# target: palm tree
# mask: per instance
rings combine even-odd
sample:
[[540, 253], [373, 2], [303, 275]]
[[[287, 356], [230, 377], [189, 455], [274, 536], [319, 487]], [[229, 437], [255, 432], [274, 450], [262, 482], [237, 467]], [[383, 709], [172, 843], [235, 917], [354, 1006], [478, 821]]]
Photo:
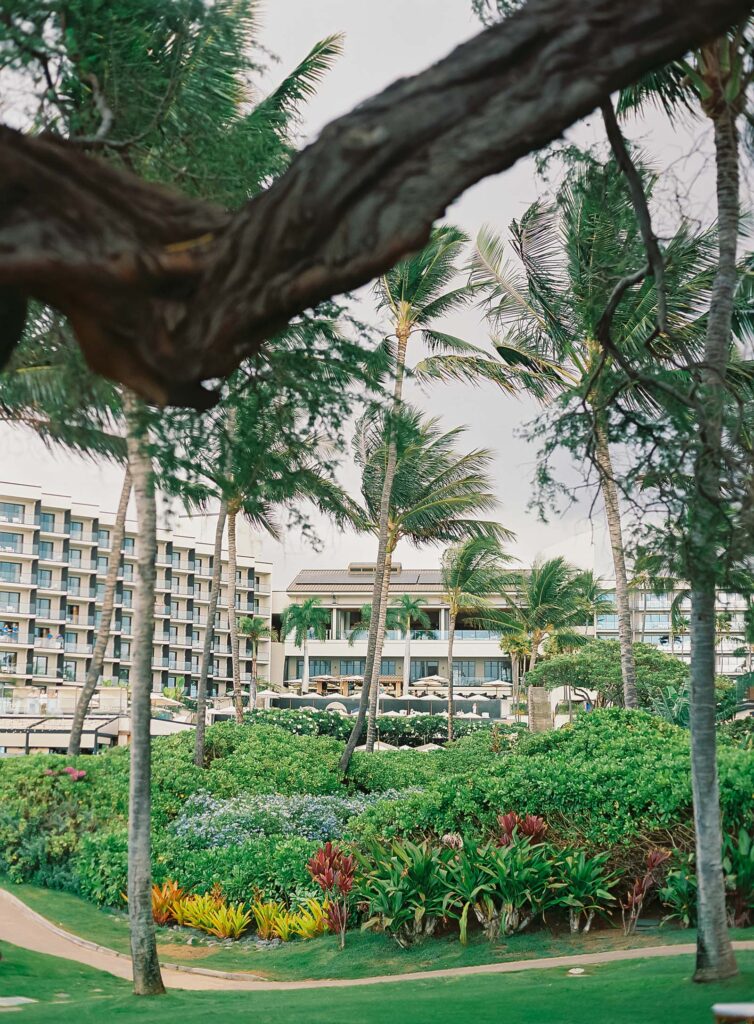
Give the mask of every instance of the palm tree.
[[715, 611], [716, 589], [721, 570], [719, 535], [727, 526], [721, 500], [727, 485], [723, 483], [723, 430], [727, 377], [731, 360], [734, 302], [738, 284], [737, 259], [740, 207], [738, 119], [745, 109], [752, 73], [749, 18], [726, 35], [708, 42], [688, 60], [674, 62], [622, 93], [622, 109], [637, 108], [649, 99], [661, 104], [672, 118], [681, 107], [688, 111], [697, 104], [712, 124], [716, 154], [717, 260], [712, 287], [701, 362], [695, 389], [697, 420], [694, 438], [697, 443], [692, 490], [686, 518], [687, 575], [691, 592], [691, 756], [698, 887], [698, 930], [695, 981], [718, 980], [738, 973], [727, 927], [722, 856], [722, 835], [716, 753], [715, 687], [716, 661]]
[[[487, 471], [492, 453], [482, 448], [459, 456], [455, 445], [464, 428], [441, 432], [437, 419], [424, 419], [415, 411], [405, 405], [400, 412], [390, 416], [390, 429], [385, 428], [387, 417], [378, 413], [367, 414], [359, 423], [354, 444], [356, 461], [361, 468], [363, 508], [355, 520], [357, 528], [381, 535], [383, 485], [390, 449], [395, 446], [396, 457], [385, 538], [385, 573], [383, 579], [384, 612], [373, 655], [375, 667], [380, 665], [393, 552], [403, 538], [417, 545], [451, 543], [472, 536], [491, 536], [506, 540], [512, 535], [497, 523], [479, 521], [477, 516], [498, 507]], [[371, 681], [368, 676], [369, 660], [355, 725], [340, 764], [345, 772], [362, 731], [368, 703], [367, 749], [372, 750], [376, 733], [377, 679], [373, 668]]]
[[448, 646], [448, 739], [453, 740], [454, 691], [453, 648], [458, 615], [463, 611], [470, 611], [478, 614], [488, 612], [490, 608], [489, 597], [502, 591], [507, 579], [503, 565], [511, 559], [504, 554], [497, 538], [476, 535], [446, 549], [442, 559], [441, 573], [444, 598], [449, 607]]
[[291, 604], [282, 612], [280, 634], [282, 639], [293, 633], [295, 646], [302, 648], [303, 658], [303, 667], [301, 693], [307, 693], [309, 688], [309, 654], [308, 643], [309, 639], [324, 640], [331, 625], [331, 612], [322, 606], [319, 598], [310, 598], [298, 604]]
[[227, 513], [227, 504], [223, 499], [219, 506], [215, 533], [213, 555], [213, 568], [210, 587], [207, 617], [197, 691], [196, 725], [194, 743], [194, 762], [197, 767], [203, 767], [205, 758], [206, 704], [207, 686], [214, 634], [214, 626], [216, 619], [222, 579], [222, 545]]
[[[123, 402], [127, 426], [127, 440], [129, 463], [135, 494], [138, 527], [137, 544], [137, 579], [134, 609], [134, 636], [131, 681], [131, 718], [128, 861], [128, 903], [135, 993], [142, 995], [158, 994], [164, 991], [157, 954], [151, 894], [151, 705], [154, 614], [155, 568], [157, 549], [156, 530], [155, 479], [145, 428], [142, 403], [124, 389]], [[113, 562], [118, 563], [117, 552], [113, 552]]]
[[254, 708], [256, 704], [257, 670], [258, 645], [260, 640], [273, 636], [270, 627], [265, 619], [256, 615], [250, 617], [246, 616], [241, 618], [238, 627], [239, 634], [245, 637], [252, 644], [252, 665], [250, 691], [250, 708]]
[[[361, 638], [366, 634], [368, 636], [372, 620], [372, 605], [368, 603], [361, 606], [359, 613], [359, 619], [351, 625], [348, 635], [348, 643], [352, 646]], [[401, 624], [399, 613], [393, 608], [388, 607], [386, 614], [386, 621], [385, 626], [386, 630], [391, 630], [400, 628]]]
[[509, 573], [509, 579], [514, 585], [514, 593], [510, 598], [512, 609], [490, 613], [490, 620], [496, 622], [504, 632], [517, 638], [526, 637], [530, 648], [528, 670], [534, 669], [542, 643], [548, 640], [572, 646], [582, 645], [587, 638], [577, 630], [584, 621], [587, 604], [584, 598], [584, 575], [561, 557], [544, 561], [536, 560], [530, 569]]
[[397, 620], [404, 634], [404, 650], [402, 694], [407, 698], [410, 694], [410, 680], [412, 628], [415, 624], [424, 629], [429, 629], [431, 624], [428, 616], [424, 610], [425, 601], [419, 597], [413, 597], [409, 594], [403, 594], [394, 601], [393, 607], [389, 611], [395, 611], [397, 615]]
[[[457, 262], [469, 238], [453, 226], [443, 226], [434, 230], [427, 245], [417, 253], [398, 262], [392, 270], [378, 281], [376, 288], [378, 309], [387, 315], [390, 325], [387, 339], [393, 351], [394, 380], [391, 412], [397, 414], [401, 405], [408, 342], [417, 333], [431, 349], [470, 351], [472, 347], [452, 336], [438, 331], [434, 326], [438, 320], [469, 302], [473, 295], [467, 284], [453, 286], [458, 270]], [[367, 748], [371, 750], [374, 740], [377, 691], [389, 585], [388, 539], [391, 495], [396, 471], [397, 451], [395, 440], [390, 437], [390, 419], [386, 415], [384, 423], [387, 439], [377, 519], [378, 546], [371, 604], [374, 612], [368, 638], [364, 682], [357, 720], [352, 737], [354, 747], [363, 724], [364, 714], [373, 688], [375, 693], [370, 709], [371, 730], [367, 730]], [[348, 746], [341, 765], [346, 771], [350, 756]]]

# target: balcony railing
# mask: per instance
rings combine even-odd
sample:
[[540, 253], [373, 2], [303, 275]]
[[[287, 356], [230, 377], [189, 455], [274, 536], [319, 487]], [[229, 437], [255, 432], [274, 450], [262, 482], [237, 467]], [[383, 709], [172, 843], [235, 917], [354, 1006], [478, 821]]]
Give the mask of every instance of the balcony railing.
[[85, 654], [91, 654], [93, 649], [93, 644], [82, 644], [66, 642], [64, 648], [66, 653]]
[[[454, 635], [455, 640], [462, 641], [499, 641], [502, 633], [491, 630], [457, 629]], [[449, 637], [448, 630], [429, 629], [425, 630], [411, 630], [411, 641], [434, 640], [447, 641]], [[398, 641], [406, 639], [402, 630], [385, 630], [385, 640]], [[351, 632], [342, 630], [337, 635], [338, 640], [348, 640]], [[360, 640], [367, 640], [367, 634], [366, 629], [362, 634], [356, 637]], [[327, 640], [331, 638], [328, 630]], [[315, 639], [314, 635], [310, 635], [310, 639]]]
[[64, 641], [61, 639], [46, 637], [36, 637], [34, 643], [35, 648], [55, 650], [63, 650], [64, 646]]
[[34, 641], [28, 634], [24, 635], [20, 635], [16, 633], [6, 633], [0, 630], [0, 644], [5, 645], [9, 644], [21, 646], [32, 646]]
[[36, 573], [30, 573], [32, 574], [0, 572], [0, 584], [31, 585], [36, 585], [37, 581], [37, 577]]
[[35, 605], [33, 602], [21, 603], [16, 603], [0, 602], [0, 614], [8, 613], [22, 615], [31, 614], [35, 614]]
[[8, 523], [33, 526], [39, 524], [39, 519], [36, 515], [28, 516], [22, 513], [18, 514], [0, 514], [0, 523]]

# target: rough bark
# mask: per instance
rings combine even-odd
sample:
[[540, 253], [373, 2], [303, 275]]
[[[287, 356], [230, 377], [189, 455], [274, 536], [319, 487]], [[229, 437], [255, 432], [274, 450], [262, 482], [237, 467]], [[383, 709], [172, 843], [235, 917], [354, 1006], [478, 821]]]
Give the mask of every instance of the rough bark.
[[68, 316], [91, 366], [158, 402], [204, 405], [211, 400], [200, 381], [228, 373], [293, 316], [321, 300], [362, 285], [426, 242], [434, 220], [469, 186], [550, 142], [619, 88], [718, 34], [750, 12], [749, 0], [541, 0], [530, 0], [521, 11], [454, 50], [447, 58], [413, 78], [403, 79], [328, 126], [273, 186], [234, 214], [169, 192], [106, 165], [71, 144], [45, 136], [30, 138], [3, 128], [0, 138], [0, 287], [4, 288], [6, 349], [18, 340], [27, 298], [42, 300]]
[[453, 657], [453, 652], [456, 623], [456, 612], [452, 607], [449, 616], [448, 645], [448, 721], [447, 736], [449, 741], [453, 741], [454, 701]]
[[691, 758], [698, 888], [698, 924], [695, 981], [713, 981], [736, 974], [737, 968], [727, 929], [724, 883], [721, 861], [722, 836], [716, 756], [715, 705], [715, 604], [719, 554], [717, 540], [720, 517], [722, 444], [726, 370], [731, 342], [733, 299], [737, 283], [736, 264], [739, 210], [739, 174], [736, 117], [724, 103], [714, 118], [717, 176], [718, 238], [719, 252], [705, 340], [704, 369], [701, 376], [702, 421], [690, 513], [691, 657]]
[[154, 995], [164, 992], [157, 952], [151, 895], [151, 747], [150, 740], [155, 569], [157, 551], [155, 490], [153, 468], [142, 439], [137, 399], [125, 391], [123, 398], [128, 433], [127, 438], [128, 457], [135, 495], [138, 527], [137, 544], [137, 578], [134, 613], [131, 689], [131, 729], [128, 842], [128, 901], [134, 992], [138, 995]]
[[374, 653], [370, 683], [369, 713], [368, 717], [366, 741], [366, 749], [368, 753], [373, 753], [377, 730], [377, 717], [379, 701], [379, 687], [388, 603], [392, 558], [392, 552], [388, 551], [386, 555], [379, 609]]
[[199, 680], [197, 690], [197, 703], [194, 751], [194, 762], [199, 768], [204, 766], [205, 753], [206, 707], [209, 666], [212, 655], [215, 622], [220, 595], [222, 568], [222, 544], [227, 514], [227, 504], [223, 501], [219, 507], [215, 536], [213, 556], [213, 568]]
[[236, 606], [237, 588], [236, 570], [237, 564], [237, 542], [236, 535], [237, 509], [231, 505], [228, 509], [227, 521], [228, 525], [228, 611], [232, 672], [233, 698], [236, 721], [239, 725], [243, 723], [243, 702], [241, 688], [239, 650], [238, 619]]
[[600, 486], [604, 503], [614, 569], [616, 588], [616, 607], [618, 622], [624, 706], [628, 708], [638, 708], [639, 704], [636, 682], [636, 673], [628, 580], [622, 531], [619, 497], [608, 442], [603, 428], [598, 424], [596, 428], [595, 459], [599, 470]]
[[85, 719], [102, 670], [107, 645], [110, 635], [120, 557], [125, 531], [126, 514], [132, 485], [130, 472], [127, 467], [110, 540], [110, 555], [101, 610], [101, 618], [94, 646], [92, 657], [83, 687], [75, 708], [68, 748], [68, 755], [76, 755], [80, 753], [81, 737]]

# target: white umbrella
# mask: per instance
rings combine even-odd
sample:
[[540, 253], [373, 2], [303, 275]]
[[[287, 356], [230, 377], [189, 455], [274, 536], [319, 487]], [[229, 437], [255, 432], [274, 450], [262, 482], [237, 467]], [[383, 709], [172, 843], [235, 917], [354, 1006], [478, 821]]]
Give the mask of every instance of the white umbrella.
[[443, 699], [440, 697], [434, 696], [427, 694], [413, 698], [412, 699], [419, 701], [438, 701]]
[[447, 684], [449, 680], [447, 677], [443, 677], [439, 675], [435, 674], [420, 678], [422, 679], [415, 681], [418, 683], [440, 683]]
[[166, 707], [183, 707], [180, 701], [165, 697], [160, 694], [153, 694], [150, 699], [152, 704], [160, 704]]
[[435, 743], [430, 742], [418, 746], [414, 748], [417, 751], [424, 752], [437, 751], [442, 749], [442, 747]]
[[281, 696], [281, 692], [270, 689], [266, 689], [261, 691], [257, 691], [256, 697], [274, 697]]
[[[383, 741], [376, 741], [374, 745], [374, 751], [394, 751], [399, 748]], [[366, 751], [366, 745], [356, 746], [356, 751], [361, 752]]]

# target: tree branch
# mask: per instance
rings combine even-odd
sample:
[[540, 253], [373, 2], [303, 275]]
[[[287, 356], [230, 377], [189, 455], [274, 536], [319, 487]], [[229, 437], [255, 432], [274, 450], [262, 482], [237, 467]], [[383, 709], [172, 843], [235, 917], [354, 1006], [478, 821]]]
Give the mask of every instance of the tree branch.
[[296, 314], [322, 300], [364, 284], [426, 241], [432, 224], [464, 189], [546, 144], [603, 102], [605, 96], [739, 21], [751, 9], [749, 0], [530, 0], [520, 12], [459, 47], [444, 60], [415, 77], [401, 80], [324, 129], [319, 139], [299, 155], [282, 178], [232, 216], [216, 208], [175, 195], [108, 166], [64, 143], [23, 137], [4, 129], [0, 136], [0, 287], [47, 302], [68, 316], [91, 366], [155, 401], [202, 405], [212, 400], [200, 381], [226, 375]]

